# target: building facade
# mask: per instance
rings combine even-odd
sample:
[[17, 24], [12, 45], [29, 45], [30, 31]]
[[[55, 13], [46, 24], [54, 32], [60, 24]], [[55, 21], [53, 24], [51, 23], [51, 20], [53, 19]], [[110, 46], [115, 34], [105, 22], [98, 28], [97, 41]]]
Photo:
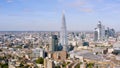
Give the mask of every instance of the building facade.
[[57, 35], [53, 35], [50, 37], [49, 50], [50, 51], [57, 51], [58, 47], [58, 40]]

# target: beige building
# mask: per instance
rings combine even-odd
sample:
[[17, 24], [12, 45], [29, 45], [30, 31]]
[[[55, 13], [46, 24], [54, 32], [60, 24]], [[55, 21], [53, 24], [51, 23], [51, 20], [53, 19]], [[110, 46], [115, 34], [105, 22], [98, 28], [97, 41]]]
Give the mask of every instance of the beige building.
[[44, 60], [44, 68], [55, 68], [55, 65], [53, 60], [47, 58], [45, 59]]
[[51, 58], [56, 61], [63, 61], [67, 59], [67, 52], [65, 51], [58, 51], [54, 52], [49, 52], [48, 54], [48, 58]]

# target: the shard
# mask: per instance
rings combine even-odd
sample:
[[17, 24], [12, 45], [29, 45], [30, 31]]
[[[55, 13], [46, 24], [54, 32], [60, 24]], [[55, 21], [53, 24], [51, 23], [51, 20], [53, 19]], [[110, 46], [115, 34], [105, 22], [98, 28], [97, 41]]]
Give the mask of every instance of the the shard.
[[67, 29], [66, 24], [65, 13], [63, 11], [62, 18], [62, 25], [60, 35], [60, 42], [63, 48], [63, 51], [68, 51], [67, 44], [68, 44], [67, 35]]

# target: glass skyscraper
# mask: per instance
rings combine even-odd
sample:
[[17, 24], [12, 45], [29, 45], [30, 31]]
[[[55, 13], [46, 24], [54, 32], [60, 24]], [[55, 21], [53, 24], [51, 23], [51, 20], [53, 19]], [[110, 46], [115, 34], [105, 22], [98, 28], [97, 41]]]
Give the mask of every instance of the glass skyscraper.
[[68, 51], [67, 44], [68, 46], [67, 33], [67, 29], [66, 24], [65, 13], [63, 11], [62, 18], [62, 25], [60, 35], [60, 43], [62, 46], [63, 47], [63, 51]]

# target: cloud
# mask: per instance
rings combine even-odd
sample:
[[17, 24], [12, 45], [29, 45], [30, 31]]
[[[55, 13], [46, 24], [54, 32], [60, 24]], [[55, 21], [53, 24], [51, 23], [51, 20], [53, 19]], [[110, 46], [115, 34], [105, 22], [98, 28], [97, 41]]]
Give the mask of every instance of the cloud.
[[68, 8], [71, 8], [76, 10], [79, 11], [90, 13], [94, 11], [90, 2], [88, 1], [90, 0], [76, 0], [72, 1], [67, 4]]
[[6, 0], [6, 2], [11, 3], [14, 1], [12, 0]]
[[80, 11], [89, 13], [93, 12], [93, 9], [89, 8], [83, 8], [81, 9], [80, 10]]
[[79, 7], [85, 5], [85, 3], [83, 2], [76, 2], [68, 4], [70, 7]]
[[79, 7], [85, 5], [86, 3], [82, 1], [77, 0], [73, 2], [68, 4], [70, 7]]

